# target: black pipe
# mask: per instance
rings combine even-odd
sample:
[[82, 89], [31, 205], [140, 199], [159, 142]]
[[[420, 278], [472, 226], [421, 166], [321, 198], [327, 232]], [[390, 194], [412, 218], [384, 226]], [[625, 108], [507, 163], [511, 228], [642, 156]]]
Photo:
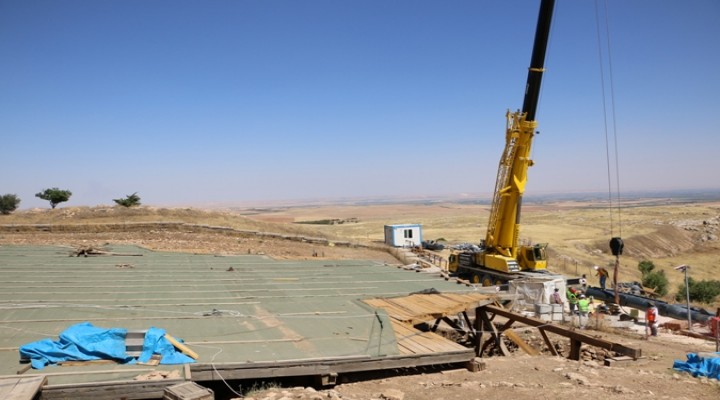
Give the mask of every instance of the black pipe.
[[[659, 315], [681, 320], [687, 320], [688, 313], [688, 309], [686, 305], [676, 304], [670, 304], [666, 302], [628, 293], [618, 293], [619, 305], [642, 310], [646, 310], [650, 302], [654, 303], [658, 309]], [[614, 302], [615, 294], [613, 290], [594, 287], [588, 287], [585, 294], [599, 300]], [[690, 313], [692, 321], [705, 322], [715, 315], [706, 310], [698, 307], [690, 307]]]

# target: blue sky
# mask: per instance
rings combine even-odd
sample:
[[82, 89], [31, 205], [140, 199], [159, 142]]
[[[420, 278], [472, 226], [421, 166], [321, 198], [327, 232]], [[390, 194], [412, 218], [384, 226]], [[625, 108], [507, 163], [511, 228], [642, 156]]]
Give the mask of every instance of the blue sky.
[[[416, 197], [490, 193], [494, 187], [497, 165], [504, 143], [505, 111], [521, 107], [540, 1], [521, 0], [487, 1], [323, 1], [255, 1], [65, 0], [43, 1], [0, 0], [0, 194], [15, 193], [22, 199], [21, 208], [48, 206], [33, 194], [55, 186], [73, 191], [72, 200], [60, 206], [112, 204], [112, 200], [138, 191], [145, 205], [181, 205], [394, 196]], [[601, 66], [603, 70], [609, 129], [616, 127], [619, 171], [615, 171], [615, 153], [610, 154], [612, 185], [622, 191], [720, 188], [715, 158], [720, 141], [716, 120], [720, 103], [720, 44], [720, 2], [713, 0], [662, 1], [639, 0], [557, 1], [537, 118], [541, 134], [535, 139], [527, 193], [608, 191]], [[596, 30], [596, 7], [601, 14], [601, 46]], [[614, 91], [610, 92], [610, 69]]]

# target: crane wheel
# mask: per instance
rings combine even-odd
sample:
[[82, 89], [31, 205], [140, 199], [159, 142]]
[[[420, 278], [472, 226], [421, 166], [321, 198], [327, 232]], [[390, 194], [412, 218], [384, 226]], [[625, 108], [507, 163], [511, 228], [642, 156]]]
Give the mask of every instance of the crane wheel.
[[492, 286], [493, 286], [494, 282], [492, 277], [488, 275], [484, 275], [482, 279], [482, 286], [487, 286], [485, 287]]
[[473, 284], [477, 284], [481, 283], [481, 279], [479, 275], [475, 274], [473, 274], [471, 280]]

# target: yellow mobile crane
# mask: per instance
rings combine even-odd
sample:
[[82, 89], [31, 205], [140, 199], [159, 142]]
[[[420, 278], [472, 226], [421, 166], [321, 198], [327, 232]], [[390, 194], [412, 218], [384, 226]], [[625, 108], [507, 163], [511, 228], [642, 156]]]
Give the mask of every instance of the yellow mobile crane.
[[519, 246], [520, 216], [522, 198], [526, 185], [528, 168], [534, 164], [530, 158], [532, 141], [536, 132], [537, 124], [535, 117], [539, 96], [546, 51], [554, 5], [554, 0], [542, 0], [540, 8], [533, 49], [522, 110], [512, 113], [507, 111], [506, 145], [500, 160], [486, 238], [481, 244], [473, 249], [454, 252], [449, 257], [449, 271], [474, 283], [481, 283], [486, 286], [503, 283], [522, 276], [527, 276], [530, 271], [547, 272], [546, 244]]

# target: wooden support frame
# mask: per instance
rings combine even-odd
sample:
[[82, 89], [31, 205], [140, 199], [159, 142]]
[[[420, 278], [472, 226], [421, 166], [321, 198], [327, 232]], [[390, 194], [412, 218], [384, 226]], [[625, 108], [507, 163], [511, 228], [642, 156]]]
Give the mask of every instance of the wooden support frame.
[[[569, 358], [575, 360], [579, 360], [581, 347], [583, 343], [609, 350], [634, 359], [638, 359], [642, 356], [642, 352], [640, 348], [631, 348], [618, 343], [608, 341], [601, 339], [579, 332], [574, 331], [560, 325], [549, 324], [545, 321], [529, 317], [506, 310], [501, 307], [493, 305], [487, 305], [476, 308], [476, 319], [483, 322], [483, 330], [487, 330], [493, 337], [480, 347], [481, 352], [476, 353], [479, 357], [485, 348], [493, 341], [499, 346], [502, 344], [501, 335], [506, 330], [515, 322], [520, 322], [530, 326], [538, 328], [548, 348], [553, 354], [557, 355], [557, 352], [547, 336], [546, 331], [562, 336], [566, 337], [570, 339], [570, 351]], [[497, 315], [507, 318], [508, 322], [498, 331], [490, 321]], [[504, 355], [506, 353], [501, 350]]]
[[482, 321], [481, 330], [490, 332], [491, 337], [480, 347], [480, 351], [475, 354], [480, 357], [481, 355], [490, 344], [494, 344], [498, 348], [502, 355], [507, 356], [511, 355], [509, 351], [502, 340], [501, 335], [496, 328], [491, 319], [481, 306], [475, 319], [481, 319]]

